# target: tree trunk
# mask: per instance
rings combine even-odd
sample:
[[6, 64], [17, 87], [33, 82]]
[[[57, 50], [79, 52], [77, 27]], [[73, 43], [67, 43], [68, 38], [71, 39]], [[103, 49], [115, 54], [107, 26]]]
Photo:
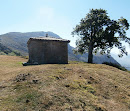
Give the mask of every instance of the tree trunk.
[[93, 45], [91, 41], [89, 45], [88, 56], [88, 63], [93, 63]]

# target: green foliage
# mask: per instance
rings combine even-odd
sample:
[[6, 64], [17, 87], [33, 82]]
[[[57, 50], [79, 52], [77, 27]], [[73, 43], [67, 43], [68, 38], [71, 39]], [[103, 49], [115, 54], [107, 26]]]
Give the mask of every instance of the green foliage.
[[109, 16], [107, 15], [107, 11], [102, 9], [91, 9], [89, 13], [87, 14], [85, 18], [81, 19], [80, 24], [75, 27], [73, 33], [72, 31], [72, 35], [77, 35], [80, 37], [76, 42], [76, 46], [75, 52], [82, 53], [88, 52], [88, 62], [90, 58], [91, 59], [90, 62], [92, 62], [92, 58], [93, 54], [91, 53], [97, 53], [99, 50], [101, 54], [105, 54], [105, 53], [109, 55], [111, 50], [114, 46], [118, 48], [120, 51], [119, 57], [122, 57], [124, 53], [125, 54], [127, 55], [127, 53], [125, 48], [126, 47], [122, 45], [121, 41], [124, 41], [130, 44], [130, 38], [126, 37], [126, 30], [130, 29], [129, 28], [129, 24], [127, 20], [125, 18], [121, 17], [120, 19], [116, 20], [111, 20]]
[[0, 55], [6, 55], [6, 53], [5, 53], [1, 51], [0, 50]]
[[121, 65], [116, 64], [109, 62], [111, 63], [107, 62], [102, 63], [108, 65], [109, 65], [117, 68], [124, 71], [128, 71], [127, 70], [126, 68], [121, 66]]
[[15, 50], [16, 51], [12, 51], [12, 53], [13, 53], [17, 56], [21, 56], [21, 53]]
[[20, 52], [16, 51], [13, 50], [7, 47], [0, 43], [0, 55], [4, 55], [17, 56], [21, 56]]

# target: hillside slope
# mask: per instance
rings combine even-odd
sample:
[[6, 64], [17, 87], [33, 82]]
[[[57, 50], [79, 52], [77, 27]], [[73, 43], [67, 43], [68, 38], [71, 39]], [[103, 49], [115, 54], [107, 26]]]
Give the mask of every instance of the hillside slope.
[[0, 43], [0, 55], [13, 55], [20, 56], [20, 53], [13, 50], [7, 47]]
[[[12, 32], [1, 35], [0, 36], [1, 43], [5, 46], [13, 50], [17, 50], [18, 51], [22, 54], [24, 55], [28, 55], [27, 42], [28, 41], [30, 37], [34, 37], [45, 36], [47, 33], [50, 36], [58, 38], [59, 38], [61, 37], [56, 34], [52, 32], [46, 32], [40, 31], [42, 32], [30, 32], [24, 33], [16, 32]], [[87, 57], [88, 59], [87, 53], [82, 55], [77, 55], [73, 54], [73, 50], [74, 48], [69, 45], [68, 46], [68, 52], [69, 60], [82, 61], [87, 62]], [[94, 63], [96, 63], [100, 64], [104, 62], [110, 62], [118, 64], [118, 62], [114, 59], [112, 57], [108, 58], [107, 55], [103, 55], [97, 54], [99, 55], [94, 55], [93, 57]]]
[[27, 66], [25, 67], [20, 63], [28, 61], [27, 60], [19, 57], [11, 56], [5, 56], [1, 55], [0, 58], [0, 97], [0, 111], [129, 111], [130, 109], [130, 73], [122, 71], [110, 66], [99, 64], [90, 64], [79, 62], [71, 62], [68, 64], [49, 64], [33, 66]]

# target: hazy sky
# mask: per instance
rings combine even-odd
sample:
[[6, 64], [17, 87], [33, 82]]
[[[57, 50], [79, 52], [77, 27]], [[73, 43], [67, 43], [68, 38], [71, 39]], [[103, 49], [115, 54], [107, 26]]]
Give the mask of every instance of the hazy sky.
[[[113, 19], [117, 20], [122, 16], [127, 19], [130, 24], [130, 0], [0, 0], [0, 5], [1, 3], [0, 10], [0, 34], [3, 34], [9, 32], [22, 32], [43, 31], [51, 31], [57, 34], [62, 38], [71, 40], [71, 41], [70, 45], [75, 46], [75, 42], [76, 38], [72, 37], [71, 32], [72, 32], [74, 27], [80, 22], [81, 18], [85, 17], [85, 16], [89, 11], [90, 9], [94, 8], [102, 8], [106, 10], [111, 19]], [[126, 62], [130, 62], [130, 58], [126, 57], [124, 57], [126, 61]], [[118, 52], [115, 48], [112, 52], [112, 53], [116, 54]], [[127, 34], [130, 38], [130, 29], [128, 32], [127, 30]], [[128, 51], [130, 55], [130, 49], [127, 45], [127, 47]]]

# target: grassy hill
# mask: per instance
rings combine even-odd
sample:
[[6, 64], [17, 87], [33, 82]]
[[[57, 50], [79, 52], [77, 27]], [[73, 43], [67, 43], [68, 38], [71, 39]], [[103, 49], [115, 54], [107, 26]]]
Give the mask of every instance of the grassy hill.
[[101, 64], [91, 64], [80, 62], [71, 62], [68, 64], [48, 64], [33, 66], [22, 66], [21, 62], [26, 62], [26, 59], [14, 56], [10, 56], [0, 55], [0, 111], [130, 111], [130, 73], [122, 71], [116, 68], [109, 66]]

